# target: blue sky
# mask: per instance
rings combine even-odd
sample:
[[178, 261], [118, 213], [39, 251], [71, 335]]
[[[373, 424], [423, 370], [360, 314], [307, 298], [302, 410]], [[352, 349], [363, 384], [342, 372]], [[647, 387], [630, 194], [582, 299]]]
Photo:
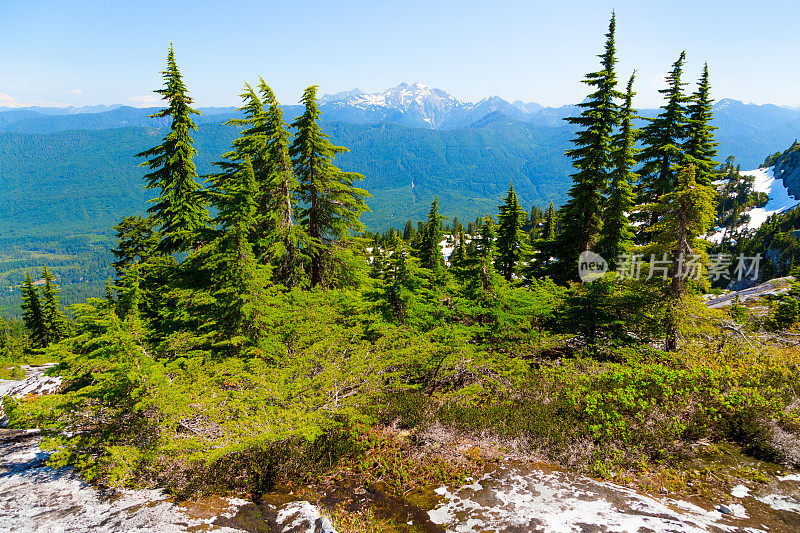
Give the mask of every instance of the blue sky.
[[625, 79], [634, 67], [638, 72], [638, 106], [655, 107], [664, 73], [683, 48], [687, 51], [687, 80], [695, 81], [704, 60], [709, 61], [714, 97], [800, 107], [800, 31], [800, 2], [792, 1], [589, 1], [375, 1], [215, 2], [189, 1], [92, 1], [48, 2], [2, 0], [0, 29], [0, 105], [74, 105], [105, 104], [148, 105], [154, 100], [151, 91], [159, 86], [167, 45], [174, 40], [177, 58], [192, 93], [200, 107], [236, 105], [242, 83], [263, 76], [284, 104], [296, 103], [305, 85], [318, 84], [322, 94], [357, 88], [376, 92], [405, 81], [442, 88], [461, 100], [474, 101], [492, 95], [559, 106], [582, 100], [586, 91], [579, 81], [585, 73], [596, 68], [611, 10], [616, 9], [620, 77]]

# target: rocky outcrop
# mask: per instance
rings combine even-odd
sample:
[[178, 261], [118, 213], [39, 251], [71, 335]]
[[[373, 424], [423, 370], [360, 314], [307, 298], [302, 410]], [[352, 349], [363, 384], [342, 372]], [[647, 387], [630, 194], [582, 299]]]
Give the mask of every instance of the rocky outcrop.
[[782, 180], [792, 196], [796, 198], [800, 198], [800, 144], [796, 140], [791, 147], [781, 154], [771, 157], [774, 162], [774, 173], [775, 177]]

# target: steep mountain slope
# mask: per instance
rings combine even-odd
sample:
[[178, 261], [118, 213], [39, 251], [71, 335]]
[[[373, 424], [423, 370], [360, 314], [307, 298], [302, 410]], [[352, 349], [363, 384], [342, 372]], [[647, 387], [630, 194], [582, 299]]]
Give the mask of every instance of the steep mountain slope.
[[770, 157], [767, 161], [774, 164], [774, 172], [785, 184], [791, 194], [800, 199], [800, 144], [796, 140], [790, 148], [783, 152]]

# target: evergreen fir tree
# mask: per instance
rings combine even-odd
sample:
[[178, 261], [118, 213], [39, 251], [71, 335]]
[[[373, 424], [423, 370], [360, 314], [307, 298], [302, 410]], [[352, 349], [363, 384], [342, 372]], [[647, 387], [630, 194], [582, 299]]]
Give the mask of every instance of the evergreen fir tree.
[[667, 99], [658, 116], [650, 120], [642, 130], [640, 136], [643, 146], [637, 158], [642, 165], [639, 171], [640, 179], [639, 189], [640, 203], [644, 204], [656, 202], [660, 196], [673, 190], [677, 182], [677, 173], [683, 161], [683, 144], [687, 131], [686, 104], [688, 100], [682, 91], [685, 84], [681, 80], [685, 58], [685, 52], [681, 52], [679, 58], [673, 63], [672, 68], [666, 79], [667, 87], [658, 91]]
[[431, 205], [423, 233], [419, 251], [420, 265], [433, 271], [439, 271], [443, 264], [442, 250], [440, 244], [443, 238], [443, 222], [444, 218], [439, 214], [438, 207], [438, 195]]
[[477, 256], [486, 260], [490, 263], [493, 263], [494, 259], [495, 251], [496, 231], [493, 219], [488, 215], [483, 218], [478, 231], [478, 237], [475, 241], [475, 252]]
[[45, 266], [40, 274], [45, 282], [42, 293], [41, 304], [41, 310], [46, 332], [46, 345], [58, 342], [66, 336], [67, 332], [67, 323], [66, 318], [59, 308], [59, 301], [58, 296], [59, 288], [54, 282], [54, 277]]
[[706, 63], [698, 83], [697, 90], [691, 95], [687, 109], [688, 118], [687, 137], [684, 146], [686, 164], [694, 165], [698, 183], [704, 185], [711, 185], [715, 168], [718, 164], [714, 159], [717, 154], [716, 148], [719, 144], [714, 141], [713, 131], [718, 129], [710, 124], [713, 117], [713, 101], [710, 96], [710, 88], [708, 64]]
[[[130, 317], [134, 317], [139, 318], [140, 304], [142, 300], [141, 283], [141, 277], [140, 273], [142, 266], [141, 264], [132, 264], [125, 272], [118, 286], [113, 287], [116, 291], [118, 295], [115, 301], [107, 296], [107, 300], [115, 303], [115, 307], [117, 315], [120, 319], [125, 320]], [[110, 287], [107, 287], [107, 294], [110, 294]]]
[[269, 259], [273, 267], [273, 278], [289, 287], [299, 284], [303, 276], [304, 251], [308, 244], [308, 236], [302, 226], [294, 223], [293, 218], [296, 207], [296, 199], [299, 183], [294, 174], [289, 149], [290, 134], [283, 118], [283, 112], [271, 88], [261, 78], [259, 87], [263, 102], [267, 107], [265, 117], [267, 131], [266, 164], [268, 172], [265, 186], [268, 202], [266, 210], [269, 232], [263, 242], [264, 253]]
[[12, 343], [10, 332], [8, 324], [5, 320], [0, 317], [0, 356], [5, 358], [9, 357], [9, 353], [11, 349]]
[[455, 268], [459, 268], [463, 266], [466, 260], [467, 250], [466, 252], [465, 238], [463, 229], [458, 233], [458, 237], [453, 251], [450, 260], [451, 267]]
[[497, 254], [495, 262], [496, 268], [505, 279], [510, 281], [518, 264], [526, 254], [527, 248], [525, 234], [522, 229], [527, 216], [525, 211], [521, 208], [513, 188], [512, 183], [503, 204], [499, 208], [499, 224], [497, 234]]
[[26, 277], [21, 287], [22, 298], [23, 321], [29, 333], [32, 345], [37, 348], [42, 348], [47, 346], [48, 333], [46, 324], [39, 295], [33, 283], [30, 273], [26, 273]]
[[403, 235], [403, 239], [406, 243], [410, 243], [414, 237], [416, 232], [412, 221], [408, 220], [404, 226]]
[[572, 175], [573, 184], [568, 193], [569, 198], [563, 209], [563, 230], [559, 236], [558, 255], [561, 263], [562, 277], [575, 277], [577, 271], [573, 267], [580, 253], [589, 249], [595, 242], [600, 229], [604, 192], [612, 165], [611, 156], [611, 136], [618, 122], [619, 109], [615, 100], [622, 96], [616, 89], [615, 18], [612, 14], [604, 52], [600, 57], [602, 70], [587, 74], [583, 82], [596, 90], [585, 101], [577, 105], [583, 109], [580, 116], [567, 119], [569, 123], [580, 127], [574, 142], [575, 148], [568, 150], [567, 155], [572, 158], [576, 172]]
[[492, 292], [492, 288], [499, 277], [494, 267], [495, 257], [496, 233], [495, 225], [491, 217], [487, 215], [483, 219], [479, 229], [479, 237], [473, 241], [474, 245], [471, 256], [468, 261], [467, 284], [469, 294], [475, 294], [479, 292], [484, 295]]
[[410, 255], [410, 251], [405, 243], [399, 239], [394, 238], [388, 244], [380, 277], [383, 283], [378, 292], [379, 299], [382, 303], [381, 307], [385, 315], [391, 320], [402, 324], [410, 320], [424, 321], [426, 313], [423, 289], [426, 281], [425, 277], [418, 264], [418, 260]]
[[526, 223], [523, 228], [524, 230], [528, 231], [531, 238], [534, 239], [539, 238], [541, 229], [540, 226], [543, 220], [544, 213], [541, 209], [534, 205], [532, 207]]
[[233, 149], [223, 155], [223, 160], [215, 163], [222, 171], [207, 177], [209, 184], [208, 195], [217, 211], [214, 223], [223, 230], [232, 227], [239, 216], [236, 191], [242, 188], [243, 169], [245, 160], [252, 166], [256, 186], [252, 192], [256, 203], [260, 208], [255, 214], [248, 233], [255, 243], [269, 231], [266, 224], [268, 199], [265, 176], [268, 172], [266, 158], [267, 130], [265, 113], [262, 101], [251, 86], [245, 82], [244, 92], [240, 95], [244, 104], [238, 109], [245, 117], [228, 120], [225, 124], [242, 128], [239, 136], [232, 141]]
[[297, 133], [289, 151], [294, 165], [295, 175], [300, 179], [299, 194], [305, 205], [301, 210], [302, 222], [309, 238], [310, 274], [312, 288], [325, 284], [326, 262], [338, 246], [342, 246], [352, 231], [363, 231], [363, 225], [360, 221], [360, 214], [368, 209], [363, 199], [370, 196], [366, 191], [353, 187], [353, 181], [364, 179], [360, 174], [340, 170], [333, 163], [336, 154], [347, 152], [346, 148], [333, 145], [319, 127], [320, 113], [316, 97], [317, 86], [310, 86], [304, 93], [302, 100], [306, 110], [292, 124]]
[[716, 192], [712, 187], [696, 183], [694, 166], [688, 166], [679, 171], [677, 188], [661, 197], [658, 203], [649, 205], [647, 209], [655, 213], [657, 222], [650, 228], [653, 238], [651, 244], [645, 249], [645, 253], [660, 259], [666, 254], [671, 261], [670, 280], [667, 289], [667, 315], [665, 349], [671, 351], [677, 349], [678, 317], [686, 290], [686, 265], [692, 255], [696, 254], [705, 259], [703, 242], [696, 236], [705, 234], [713, 224], [715, 216], [715, 202]]
[[250, 159], [247, 155], [244, 160], [237, 190], [233, 192], [229, 205], [237, 205], [236, 214], [230, 220], [230, 225], [211, 246], [210, 267], [213, 273], [211, 294], [215, 300], [215, 314], [211, 334], [214, 348], [228, 355], [240, 355], [254, 349], [264, 328], [263, 311], [268, 308], [263, 303], [268, 291], [270, 272], [269, 267], [259, 264], [253, 253], [253, 247], [249, 237], [250, 228], [254, 226], [259, 209], [254, 169]]
[[550, 241], [554, 240], [556, 235], [556, 215], [553, 202], [551, 201], [549, 206], [544, 215], [544, 220], [541, 234], [541, 238]]
[[119, 224], [113, 227], [116, 233], [118, 244], [117, 248], [111, 250], [117, 260], [112, 263], [120, 279], [123, 275], [124, 270], [134, 263], [143, 263], [156, 253], [160, 240], [160, 235], [155, 229], [156, 219], [151, 216], [145, 218], [137, 215], [123, 218]]
[[189, 115], [200, 113], [189, 106], [192, 102], [175, 60], [172, 45], [170, 45], [167, 60], [167, 69], [162, 72], [166, 87], [155, 91], [168, 101], [170, 106], [150, 117], [172, 117], [170, 132], [160, 145], [136, 155], [149, 159], [141, 165], [152, 171], [145, 175], [147, 189], [158, 189], [160, 193], [149, 210], [160, 226], [161, 240], [158, 250], [166, 254], [188, 250], [197, 243], [198, 235], [208, 226], [209, 214], [200, 187], [197, 182], [197, 172], [193, 159], [196, 153], [189, 131], [198, 129]]
[[635, 203], [632, 183], [635, 183], [637, 176], [632, 170], [635, 163], [636, 147], [636, 132], [632, 123], [636, 111], [632, 108], [634, 73], [629, 80], [621, 114], [621, 124], [619, 132], [614, 137], [612, 158], [614, 165], [603, 214], [603, 225], [597, 247], [597, 252], [607, 260], [611, 270], [615, 270], [618, 256], [625, 253], [632, 244], [634, 232], [628, 216]]

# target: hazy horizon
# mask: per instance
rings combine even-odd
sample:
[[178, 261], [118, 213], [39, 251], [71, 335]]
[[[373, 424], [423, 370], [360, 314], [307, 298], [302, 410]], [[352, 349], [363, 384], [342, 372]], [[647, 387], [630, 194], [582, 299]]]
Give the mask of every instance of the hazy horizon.
[[608, 0], [553, 3], [508, 1], [489, 4], [469, 1], [428, 3], [306, 2], [302, 6], [280, 2], [237, 1], [218, 6], [211, 2], [176, 1], [165, 5], [150, 0], [131, 5], [79, 0], [68, 5], [55, 2], [29, 3], [13, 0], [4, 3], [5, 15], [0, 23], [2, 81], [0, 85], [0, 106], [75, 106], [120, 104], [141, 107], [159, 105], [152, 91], [160, 87], [167, 46], [174, 41], [177, 60], [198, 107], [237, 107], [242, 85], [263, 76], [283, 104], [295, 104], [307, 85], [320, 84], [320, 95], [358, 88], [369, 93], [382, 91], [401, 82], [418, 82], [444, 90], [462, 101], [475, 102], [491, 95], [554, 107], [580, 102], [586, 94], [583, 75], [597, 69], [610, 13], [616, 9], [619, 79], [637, 69], [637, 107], [658, 107], [663, 76], [682, 49], [688, 53], [684, 78], [690, 91], [705, 60], [710, 64], [713, 98], [792, 107], [800, 106], [800, 70], [789, 68], [800, 47], [794, 36], [800, 5], [783, 0], [757, 6], [740, 1], [694, 3], [687, 0], [658, 4]]

